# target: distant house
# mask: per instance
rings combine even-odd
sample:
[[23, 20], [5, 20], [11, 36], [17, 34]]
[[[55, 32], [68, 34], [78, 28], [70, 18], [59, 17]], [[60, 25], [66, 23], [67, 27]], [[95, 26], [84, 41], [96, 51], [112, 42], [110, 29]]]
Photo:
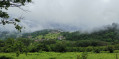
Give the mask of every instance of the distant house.
[[59, 35], [58, 40], [66, 39], [62, 36], [60, 36]]
[[32, 36], [28, 36], [29, 39], [33, 37]]

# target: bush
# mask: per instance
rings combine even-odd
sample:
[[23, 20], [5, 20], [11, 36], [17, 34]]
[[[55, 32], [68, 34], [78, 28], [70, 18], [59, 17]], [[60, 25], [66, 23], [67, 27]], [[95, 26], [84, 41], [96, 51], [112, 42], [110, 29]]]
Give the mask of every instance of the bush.
[[107, 46], [107, 50], [111, 53], [115, 52], [114, 51], [114, 47], [112, 46]]
[[90, 46], [86, 48], [87, 53], [88, 52], [91, 52], [93, 49], [94, 48]]
[[82, 55], [82, 59], [87, 59], [88, 55], [88, 53], [87, 52], [83, 52]]
[[99, 47], [95, 47], [94, 50], [95, 53], [100, 53], [100, 48]]
[[63, 43], [58, 43], [56, 44], [50, 45], [52, 51], [59, 52], [66, 52], [66, 45]]
[[109, 51], [99, 51], [102, 53], [109, 53]]
[[19, 57], [20, 53], [20, 51], [16, 51], [16, 57]]
[[56, 59], [56, 57], [50, 57], [52, 58], [48, 58], [51, 59]]
[[0, 56], [0, 59], [14, 59], [12, 57]]
[[115, 50], [114, 53], [119, 53], [119, 50]]
[[38, 52], [41, 53], [43, 52], [41, 48]]
[[77, 55], [77, 59], [81, 59], [80, 55]]

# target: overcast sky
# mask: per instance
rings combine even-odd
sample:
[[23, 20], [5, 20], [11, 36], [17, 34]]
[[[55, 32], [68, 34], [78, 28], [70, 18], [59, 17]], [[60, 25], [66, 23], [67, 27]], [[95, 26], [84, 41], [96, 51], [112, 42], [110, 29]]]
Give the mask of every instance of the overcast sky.
[[[89, 31], [96, 28], [101, 27], [105, 25], [112, 24], [113, 22], [118, 23], [119, 23], [119, 0], [33, 0], [33, 3], [28, 4], [24, 7], [21, 8], [25, 8], [23, 9], [30, 11], [28, 12], [23, 12], [25, 11], [18, 9], [20, 8], [9, 8], [8, 13], [13, 17], [20, 17], [20, 16], [24, 17], [24, 18], [21, 23], [22, 25], [26, 27], [27, 31], [29, 28], [29, 31], [34, 31], [44, 29], [62, 29], [71, 31], [80, 30], [85, 31]], [[8, 27], [7, 25], [4, 27]], [[11, 26], [10, 28], [12, 28]]]

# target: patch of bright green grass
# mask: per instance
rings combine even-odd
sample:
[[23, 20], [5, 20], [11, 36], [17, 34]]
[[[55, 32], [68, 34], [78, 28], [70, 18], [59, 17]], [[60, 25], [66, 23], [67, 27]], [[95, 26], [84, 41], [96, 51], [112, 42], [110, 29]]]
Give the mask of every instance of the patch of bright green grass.
[[[20, 54], [19, 58], [18, 56], [17, 58], [15, 53], [0, 53], [0, 56], [3, 56], [12, 57], [16, 59], [77, 59], [77, 56], [80, 56], [81, 58], [81, 53], [75, 52], [68, 52], [64, 53], [50, 52], [45, 52], [41, 53], [28, 53], [27, 57], [25, 54]], [[88, 53], [88, 59], [116, 59], [116, 53]], [[118, 53], [118, 57], [119, 59], [119, 55]]]

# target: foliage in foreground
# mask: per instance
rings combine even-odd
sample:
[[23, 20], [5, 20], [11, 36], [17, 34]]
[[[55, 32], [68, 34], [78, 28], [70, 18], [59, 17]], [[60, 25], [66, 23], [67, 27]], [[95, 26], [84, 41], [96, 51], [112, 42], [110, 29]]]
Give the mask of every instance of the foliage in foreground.
[[0, 59], [14, 59], [12, 57], [0, 56]]

